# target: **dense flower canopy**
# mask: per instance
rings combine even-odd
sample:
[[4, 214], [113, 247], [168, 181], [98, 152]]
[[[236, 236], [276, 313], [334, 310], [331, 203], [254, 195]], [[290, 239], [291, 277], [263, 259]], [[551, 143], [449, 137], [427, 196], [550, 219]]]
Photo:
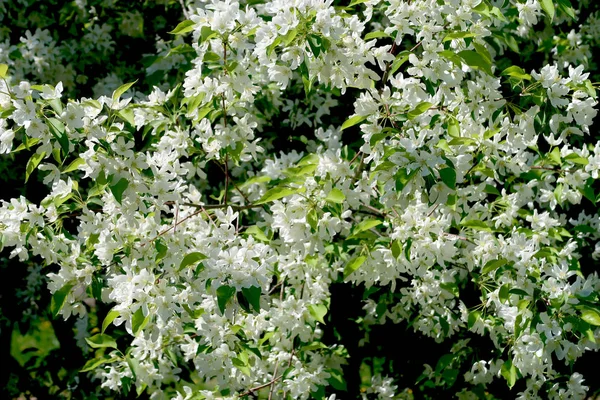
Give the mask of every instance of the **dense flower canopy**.
[[[107, 392], [144, 395], [154, 399], [267, 398], [416, 398], [441, 396], [466, 399], [498, 397], [580, 399], [598, 389], [592, 371], [579, 368], [578, 359], [598, 351], [600, 336], [598, 258], [600, 254], [600, 218], [596, 205], [599, 195], [600, 146], [593, 119], [597, 116], [596, 67], [591, 54], [600, 41], [599, 12], [587, 1], [549, 0], [355, 0], [346, 4], [331, 0], [219, 1], [184, 1], [180, 16], [172, 10], [180, 3], [155, 2], [147, 19], [142, 11], [106, 1], [75, 1], [59, 8], [59, 23], [49, 13], [37, 29], [1, 33], [0, 42], [0, 149], [6, 165], [25, 153], [24, 178], [36, 191], [3, 200], [0, 207], [0, 246], [8, 258], [31, 264], [32, 282], [46, 279], [54, 317], [78, 320], [77, 337], [88, 362], [78, 367], [97, 380], [97, 396]], [[372, 348], [378, 326], [393, 331], [397, 325], [432, 345], [449, 344], [431, 364], [416, 365], [416, 377], [391, 354], [357, 356]], [[348, 294], [347, 310], [333, 294], [340, 287]], [[151, 29], [157, 45], [136, 45]], [[7, 15], [20, 12], [10, 4], [0, 3]]]

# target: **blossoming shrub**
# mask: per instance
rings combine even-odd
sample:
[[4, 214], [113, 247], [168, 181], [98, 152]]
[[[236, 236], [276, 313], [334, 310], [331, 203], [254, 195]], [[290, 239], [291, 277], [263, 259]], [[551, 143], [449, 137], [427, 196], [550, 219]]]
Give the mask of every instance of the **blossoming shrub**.
[[[107, 95], [72, 98], [62, 95], [66, 84], [37, 71], [40, 82], [21, 81], [30, 65], [12, 61], [0, 66], [0, 153], [29, 153], [24, 179], [41, 179], [48, 189], [36, 202], [21, 196], [3, 202], [0, 211], [1, 243], [12, 258], [41, 263], [52, 297], [51, 312], [66, 319], [98, 315], [98, 323], [83, 336], [91, 349], [81, 372], [93, 374], [102, 388], [119, 393], [172, 399], [233, 398], [397, 398], [455, 396], [462, 398], [584, 398], [590, 386], [594, 392], [593, 372], [577, 361], [597, 351], [600, 334], [599, 280], [596, 272], [600, 221], [597, 211], [600, 146], [592, 122], [597, 113], [596, 86], [586, 69], [595, 69], [591, 51], [597, 45], [598, 13], [589, 3], [573, 4], [567, 0], [490, 1], [486, 0], [356, 0], [348, 4], [317, 0], [279, 1], [261, 2], [212, 1], [187, 4], [186, 19], [171, 30], [173, 39], [152, 69], [172, 72], [146, 95], [129, 93], [143, 83], [128, 82]], [[428, 346], [436, 349], [435, 359], [418, 362]], [[383, 332], [394, 332], [403, 341], [378, 341]], [[101, 46], [106, 37], [99, 35], [92, 46]], [[407, 348], [406, 340], [423, 348]]]

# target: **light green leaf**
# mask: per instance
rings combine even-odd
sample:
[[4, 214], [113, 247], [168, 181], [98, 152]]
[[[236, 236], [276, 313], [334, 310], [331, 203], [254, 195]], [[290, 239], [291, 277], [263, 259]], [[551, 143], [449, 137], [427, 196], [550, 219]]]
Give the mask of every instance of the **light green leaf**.
[[105, 334], [97, 334], [89, 338], [84, 338], [90, 347], [95, 348], [103, 348], [108, 347], [117, 349], [116, 340], [110, 336]]
[[102, 324], [102, 331], [100, 332], [104, 333], [108, 326], [120, 315], [119, 311], [112, 309], [114, 310], [109, 311], [104, 319], [103, 323]]
[[223, 285], [218, 288], [216, 292], [217, 296], [218, 307], [222, 314], [224, 313], [227, 304], [234, 295], [235, 295], [236, 291], [235, 287], [227, 286], [228, 285]]
[[83, 158], [78, 157], [69, 164], [62, 172], [62, 173], [66, 173], [71, 172], [77, 170], [79, 166], [85, 164], [85, 160], [81, 159]]
[[443, 182], [451, 189], [455, 190], [456, 188], [456, 171], [452, 168], [447, 167], [449, 168], [444, 168], [439, 170], [440, 177]]
[[412, 120], [413, 119], [427, 111], [429, 109], [430, 109], [433, 104], [429, 102], [421, 102], [412, 110], [407, 114], [408, 119]]
[[460, 136], [460, 125], [457, 119], [453, 118], [451, 118], [448, 122], [448, 135], [454, 138], [456, 138]]
[[360, 222], [353, 230], [351, 237], [355, 236], [362, 232], [373, 228], [383, 223], [382, 222], [381, 220], [369, 219], [368, 219]]
[[509, 359], [505, 361], [501, 368], [501, 373], [507, 382], [508, 386], [512, 389], [516, 382], [517, 378], [518, 371], [516, 367], [511, 363], [513, 362]]
[[194, 264], [207, 258], [207, 256], [202, 253], [198, 252], [193, 252], [186, 255], [181, 262], [178, 270], [180, 271], [182, 270], [189, 265]]
[[596, 326], [600, 326], [600, 314], [596, 311], [590, 308], [587, 308], [582, 311], [582, 320], [583, 320], [591, 325]]
[[256, 239], [263, 242], [269, 242], [270, 240], [265, 234], [262, 230], [262, 229], [255, 225], [252, 225], [247, 228], [244, 233], [252, 236]]
[[366, 261], [366, 257], [364, 256], [360, 256], [356, 258], [355, 258], [349, 262], [346, 266], [344, 270], [344, 277], [347, 277], [360, 268], [361, 265]]
[[452, 32], [448, 34], [444, 37], [443, 42], [449, 41], [451, 40], [469, 38], [477, 36], [474, 33], [470, 32], [456, 31], [458, 32]]
[[308, 306], [308, 309], [310, 314], [314, 319], [322, 324], [325, 324], [324, 317], [327, 313], [328, 310], [325, 304], [319, 304], [313, 305], [315, 304]]
[[110, 357], [105, 355], [105, 356], [87, 361], [83, 367], [80, 371], [81, 372], [85, 372], [92, 371], [99, 367], [101, 365], [109, 363], [112, 363], [120, 359], [119, 358], [119, 357], [114, 356]]
[[557, 164], [560, 165], [562, 161], [559, 147], [554, 147], [552, 151], [549, 153], [548, 154], [549, 158]]
[[492, 230], [485, 222], [477, 220], [469, 220], [461, 222], [461, 226], [468, 228], [471, 228], [477, 230], [488, 231], [492, 231]]
[[551, 21], [553, 20], [555, 13], [555, 7], [553, 3], [553, 0], [539, 0], [540, 5], [542, 9], [548, 16]]
[[118, 102], [119, 98], [130, 88], [137, 82], [137, 80], [132, 82], [122, 85], [113, 92], [112, 100], [113, 104]]
[[373, 39], [384, 38], [388, 38], [391, 36], [383, 31], [373, 31], [375, 32], [371, 32], [365, 35], [364, 40], [367, 41]]
[[502, 71], [501, 75], [506, 75], [525, 80], [530, 80], [532, 79], [531, 75], [527, 74], [523, 69], [518, 66], [511, 66]]
[[6, 77], [8, 70], [8, 65], [4, 64], [0, 64], [0, 79], [4, 79]]
[[189, 20], [184, 20], [177, 25], [175, 29], [168, 33], [170, 34], [177, 35], [181, 35], [190, 32], [194, 30], [195, 23], [193, 21]]
[[45, 156], [46, 155], [45, 151], [40, 153], [34, 153], [28, 161], [26, 167], [25, 182], [27, 182], [31, 174], [38, 166]]
[[346, 197], [342, 191], [336, 188], [333, 188], [328, 194], [325, 199], [326, 201], [339, 204], [343, 203]]
[[297, 193], [300, 189], [278, 186], [269, 190], [264, 194], [262, 198], [258, 200], [255, 204], [258, 205], [274, 201], [293, 194]]
[[124, 191], [126, 190], [129, 184], [128, 180], [125, 178], [121, 178], [116, 184], [109, 186], [110, 189], [118, 203], [121, 204]]
[[589, 163], [588, 159], [579, 155], [575, 153], [572, 153], [565, 156], [565, 160], [569, 161], [576, 164], [584, 165], [588, 165]]
[[344, 122], [341, 127], [341, 130], [344, 130], [355, 125], [360, 123], [361, 122], [366, 119], [366, 116], [355, 115]]
[[57, 316], [64, 305], [66, 301], [67, 297], [71, 290], [75, 285], [73, 284], [67, 284], [52, 295], [51, 301], [51, 305], [50, 307], [52, 315], [55, 317]]
[[455, 137], [447, 143], [451, 146], [467, 145], [467, 146], [471, 145], [475, 145], [477, 143], [474, 139], [466, 137]]

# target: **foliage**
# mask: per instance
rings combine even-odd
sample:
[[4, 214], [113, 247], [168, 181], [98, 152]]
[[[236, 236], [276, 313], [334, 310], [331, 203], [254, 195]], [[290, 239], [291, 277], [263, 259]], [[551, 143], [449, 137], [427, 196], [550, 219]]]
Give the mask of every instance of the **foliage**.
[[[599, 183], [600, 147], [595, 126], [598, 72], [591, 55], [598, 44], [598, 5], [566, 0], [357, 0], [347, 3], [320, 1], [121, 2], [99, 1], [2, 3], [4, 19], [18, 21], [1, 33], [0, 59], [0, 151], [14, 187], [0, 206], [0, 250], [5, 250], [1, 274], [19, 268], [26, 284], [11, 290], [29, 316], [18, 317], [3, 297], [2, 331], [11, 324], [13, 371], [4, 386], [11, 397], [25, 392], [75, 398], [134, 397], [182, 399], [227, 398], [481, 398], [581, 398], [600, 390], [592, 375], [600, 338], [600, 281], [596, 270], [600, 249]], [[37, 349], [23, 346], [36, 335]], [[21, 26], [27, 15], [36, 26]], [[27, 375], [36, 383], [24, 388]]]

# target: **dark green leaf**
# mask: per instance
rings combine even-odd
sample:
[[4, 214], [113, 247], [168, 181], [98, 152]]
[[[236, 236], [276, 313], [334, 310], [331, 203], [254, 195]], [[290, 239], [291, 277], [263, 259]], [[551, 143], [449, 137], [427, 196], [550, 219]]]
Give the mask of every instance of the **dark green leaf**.
[[216, 293], [217, 295], [217, 300], [219, 309], [223, 315], [227, 304], [236, 293], [236, 289], [233, 287], [227, 285], [223, 285], [218, 288]]
[[109, 186], [110, 189], [113, 195], [119, 204], [121, 204], [124, 191], [126, 190], [129, 184], [128, 180], [125, 178], [121, 178], [116, 184]]
[[66, 301], [67, 297], [71, 290], [75, 285], [73, 284], [67, 284], [52, 295], [51, 302], [51, 312], [54, 317], [56, 317], [64, 305]]
[[444, 168], [439, 170], [440, 177], [443, 182], [451, 189], [455, 190], [456, 188], [456, 171], [452, 168]]
[[260, 312], [260, 306], [261, 288], [257, 286], [252, 286], [248, 288], [242, 288], [242, 293], [248, 302], [254, 309], [256, 312]]
[[207, 256], [202, 253], [198, 252], [193, 252], [186, 255], [181, 262], [178, 270], [180, 271], [189, 265], [196, 263], [203, 260], [207, 258]]

